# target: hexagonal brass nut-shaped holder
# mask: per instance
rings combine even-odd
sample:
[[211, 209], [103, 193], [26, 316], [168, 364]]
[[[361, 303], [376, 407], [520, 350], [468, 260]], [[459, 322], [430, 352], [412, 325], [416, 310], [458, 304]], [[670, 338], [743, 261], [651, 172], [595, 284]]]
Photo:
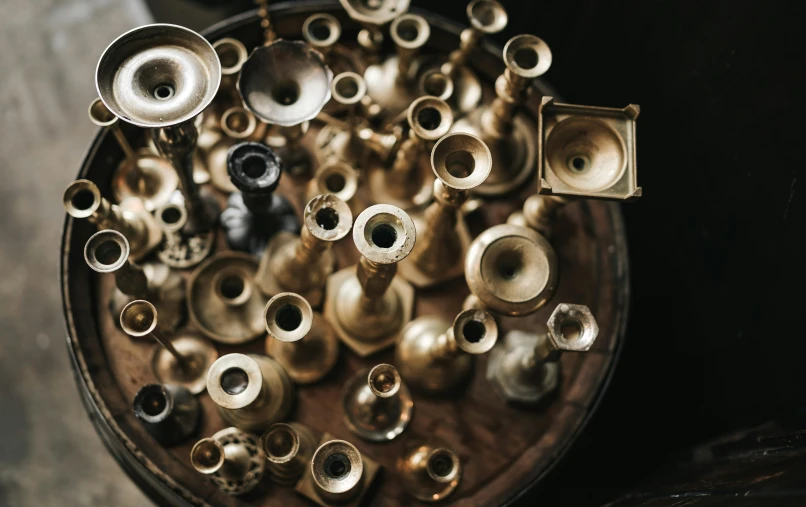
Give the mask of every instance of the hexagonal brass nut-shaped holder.
[[595, 341], [599, 331], [598, 325], [590, 310], [587, 306], [562, 303], [557, 306], [547, 321], [548, 331], [548, 337], [555, 350], [562, 351], [583, 352], [589, 350]]
[[402, 322], [400, 329], [393, 333], [380, 339], [369, 342], [356, 339], [350, 335], [341, 323], [335, 309], [336, 305], [334, 300], [338, 297], [339, 289], [344, 282], [355, 275], [357, 266], [354, 265], [343, 269], [330, 275], [327, 280], [324, 310], [325, 317], [332, 326], [338, 338], [354, 352], [361, 357], [366, 357], [394, 344], [400, 331], [412, 318], [414, 305], [415, 291], [413, 287], [399, 275], [395, 276], [388, 290], [395, 290], [400, 294]]
[[642, 196], [642, 189], [637, 184], [636, 142], [636, 120], [640, 112], [639, 106], [631, 104], [621, 109], [555, 103], [553, 97], [543, 97], [538, 114], [538, 151], [540, 155], [538, 163], [538, 192], [542, 194], [611, 200], [633, 200]]
[[515, 405], [535, 405], [556, 390], [559, 383], [559, 363], [555, 362], [543, 363], [541, 367], [535, 370], [535, 374], [541, 376], [533, 379], [523, 373], [523, 358], [528, 357], [541, 342], [548, 339], [547, 334], [536, 334], [515, 330], [506, 334], [503, 344], [496, 346], [490, 353], [486, 374], [487, 379], [496, 394], [506, 402]]

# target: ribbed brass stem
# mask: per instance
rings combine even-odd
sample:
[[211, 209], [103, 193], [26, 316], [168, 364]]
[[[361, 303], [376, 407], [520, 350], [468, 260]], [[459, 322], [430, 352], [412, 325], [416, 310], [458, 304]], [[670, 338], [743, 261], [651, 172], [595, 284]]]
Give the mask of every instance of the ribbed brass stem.
[[365, 257], [360, 258], [357, 268], [357, 277], [362, 288], [362, 296], [360, 300], [360, 304], [363, 311], [371, 312], [377, 303], [385, 293], [389, 287], [397, 271], [397, 263], [381, 264], [371, 261]]

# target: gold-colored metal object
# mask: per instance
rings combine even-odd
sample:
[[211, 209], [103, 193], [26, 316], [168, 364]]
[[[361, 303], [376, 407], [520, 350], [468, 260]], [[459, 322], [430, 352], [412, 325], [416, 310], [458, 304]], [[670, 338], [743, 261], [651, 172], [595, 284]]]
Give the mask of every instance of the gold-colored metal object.
[[314, 312], [306, 299], [297, 294], [286, 292], [275, 295], [267, 304], [263, 315], [268, 335], [265, 346], [267, 354], [281, 364], [291, 378], [298, 384], [308, 384], [318, 381], [329, 373], [335, 365], [338, 358], [339, 350], [338, 341], [330, 325], [322, 316]]
[[216, 403], [219, 414], [227, 423], [247, 431], [256, 431], [263, 430], [287, 417], [292, 407], [295, 395], [294, 386], [282, 366], [272, 359], [262, 355], [251, 354], [247, 355], [235, 353], [222, 356], [211, 367], [207, 376], [207, 390], [212, 400]]
[[487, 229], [472, 242], [465, 259], [465, 278], [470, 289], [485, 309], [501, 315], [520, 316], [531, 314], [547, 303], [555, 293], [559, 280], [559, 273], [557, 257], [553, 247], [537, 232], [529, 228], [508, 224], [502, 224]]
[[473, 355], [485, 353], [493, 347], [498, 337], [498, 329], [494, 317], [482, 309], [467, 309], [458, 314], [452, 324], [440, 317], [430, 315], [418, 317], [409, 323], [401, 332], [397, 340], [395, 352], [395, 363], [399, 366], [402, 377], [416, 389], [431, 393], [441, 393], [450, 392], [468, 381], [472, 371]]
[[495, 349], [491, 352], [487, 370], [487, 378], [497, 393], [508, 402], [518, 404], [537, 404], [556, 389], [559, 382], [559, 357], [564, 351], [583, 352], [590, 350], [598, 334], [598, 324], [587, 306], [560, 303], [547, 321], [548, 333], [534, 334], [518, 331], [512, 331], [506, 336], [503, 346]]
[[175, 329], [184, 322], [186, 316], [185, 305], [185, 285], [182, 277], [165, 266], [157, 263], [148, 263], [141, 265], [129, 261], [129, 243], [121, 233], [113, 230], [103, 230], [93, 235], [85, 245], [84, 256], [89, 267], [98, 273], [113, 273], [115, 277], [116, 289], [108, 304], [111, 315], [117, 321], [123, 307], [134, 299], [149, 298], [166, 317], [160, 325], [160, 329], [171, 330]]
[[352, 227], [352, 214], [348, 205], [333, 194], [325, 194], [314, 197], [306, 206], [303, 215], [303, 226], [299, 237], [289, 233], [280, 233], [272, 239], [264, 252], [256, 278], [258, 286], [265, 294], [272, 295], [287, 291], [298, 293], [314, 306], [319, 307], [323, 300], [327, 277], [333, 272], [336, 260], [331, 250], [332, 245], [346, 236]]
[[201, 332], [214, 341], [231, 345], [244, 343], [259, 337], [264, 332], [263, 311], [266, 299], [254, 285], [254, 276], [257, 271], [258, 261], [254, 256], [235, 251], [226, 251], [213, 256], [202, 264], [190, 275], [187, 288], [187, 296], [190, 319], [198, 327]]
[[426, 96], [416, 99], [408, 108], [407, 118], [410, 128], [407, 139], [402, 142], [390, 170], [378, 166], [368, 174], [368, 184], [373, 197], [378, 202], [392, 204], [406, 210], [422, 206], [428, 203], [432, 198], [434, 177], [428, 155], [429, 145], [447, 134], [454, 119], [450, 106], [442, 100], [435, 97]]
[[411, 318], [414, 298], [414, 289], [402, 278], [395, 276], [398, 262], [408, 256], [415, 244], [415, 226], [409, 215], [399, 208], [389, 205], [375, 205], [368, 208], [357, 217], [353, 229], [353, 238], [361, 257], [357, 265], [346, 268], [329, 276], [326, 289], [325, 315], [341, 340], [359, 356], [365, 357], [392, 344], [397, 334]]
[[135, 416], [140, 422], [149, 434], [163, 446], [171, 446], [179, 444], [188, 439], [197, 429], [199, 425], [201, 413], [200, 403], [187, 388], [176, 385], [148, 384], [139, 389], [135, 395], [132, 405]]
[[637, 184], [636, 139], [636, 120], [640, 112], [639, 106], [631, 104], [621, 109], [555, 103], [552, 97], [543, 97], [539, 111], [538, 132], [538, 149], [542, 155], [538, 165], [538, 192], [542, 194], [614, 200], [633, 200], [641, 196], [642, 190]]
[[380, 442], [393, 440], [403, 432], [411, 420], [414, 404], [409, 390], [395, 367], [389, 364], [379, 364], [369, 370], [361, 370], [345, 384], [342, 395], [342, 406], [344, 413], [344, 422], [348, 429], [358, 436], [369, 441]]
[[350, 209], [353, 216], [357, 216], [366, 207], [363, 202], [357, 195], [359, 183], [359, 174], [353, 167], [339, 160], [329, 160], [318, 168], [312, 179], [308, 184], [307, 197], [309, 201], [320, 195], [327, 194], [334, 195], [346, 203]]
[[216, 40], [212, 45], [218, 56], [221, 66], [221, 81], [218, 94], [223, 95], [224, 102], [233, 105], [240, 103], [240, 97], [237, 91], [237, 79], [242, 67], [248, 56], [247, 49], [243, 43], [236, 39], [227, 37]]
[[317, 13], [308, 17], [302, 25], [302, 35], [306, 42], [322, 53], [328, 66], [333, 70], [334, 74], [352, 71], [356, 72], [361, 70], [364, 65], [354, 52], [339, 43], [343, 28], [337, 18], [325, 13]]
[[359, 506], [380, 470], [380, 465], [358, 451], [355, 446], [345, 440], [336, 440], [326, 432], [313, 456], [311, 463], [294, 489], [310, 500], [323, 507], [335, 506], [354, 507]]
[[188, 232], [185, 227], [188, 217], [185, 207], [177, 203], [169, 203], [156, 211], [155, 216], [158, 223], [163, 232], [163, 240], [157, 251], [158, 258], [166, 265], [178, 269], [184, 269], [193, 267], [199, 264], [210, 255], [215, 245], [215, 230], [195, 233]]
[[193, 447], [190, 454], [190, 461], [195, 470], [210, 477], [213, 482], [224, 492], [231, 495], [239, 495], [247, 493], [255, 488], [262, 479], [265, 468], [265, 459], [256, 436], [233, 427], [229, 427], [215, 433], [212, 437], [199, 440]]
[[493, 161], [489, 150], [482, 140], [469, 134], [456, 133], [445, 136], [436, 143], [432, 152], [431, 162], [433, 171], [437, 179], [433, 184], [434, 201], [425, 211], [422, 218], [416, 221], [419, 239], [408, 259], [401, 262], [400, 274], [418, 288], [429, 287], [461, 276], [464, 271], [462, 263], [471, 241], [467, 227], [459, 208], [468, 199], [470, 190], [478, 187], [488, 177]]
[[66, 212], [74, 218], [79, 219], [86, 219], [97, 226], [101, 230], [110, 229], [121, 232], [128, 240], [131, 250], [130, 255], [133, 260], [140, 260], [159, 245], [163, 236], [162, 231], [154, 218], [143, 206], [142, 201], [136, 198], [129, 198], [120, 205], [113, 204], [101, 196], [100, 191], [95, 183], [85, 179], [79, 179], [69, 184], [63, 195], [63, 202]]
[[206, 153], [206, 163], [210, 171], [212, 184], [218, 189], [226, 193], [232, 193], [238, 190], [230, 179], [227, 166], [227, 155], [230, 148], [238, 142], [243, 141], [258, 141], [264, 138], [266, 134], [266, 124], [258, 121], [252, 113], [240, 106], [233, 106], [224, 111], [220, 120], [220, 129], [223, 134], [211, 147]]
[[294, 485], [310, 465], [312, 456], [317, 446], [317, 442], [309, 429], [300, 423], [275, 423], [261, 437], [261, 448], [267, 460], [266, 469], [268, 477], [276, 484], [286, 486]]
[[369, 2], [365, 0], [339, 0], [342, 6], [351, 18], [361, 24], [363, 28], [359, 33], [357, 39], [360, 46], [364, 49], [365, 59], [371, 62], [377, 61], [384, 38], [380, 27], [391, 21], [408, 10], [410, 0], [380, 0]]
[[394, 117], [406, 110], [409, 106], [418, 96], [418, 92], [413, 74], [417, 69], [411, 65], [415, 56], [426, 43], [430, 35], [430, 26], [423, 16], [412, 14], [404, 14], [395, 18], [390, 25], [390, 35], [397, 48], [397, 55], [386, 59], [383, 63], [371, 65], [365, 70], [364, 77], [367, 83], [367, 92], [370, 97], [383, 108], [387, 116]]
[[507, 222], [509, 224], [532, 228], [545, 237], [549, 237], [552, 231], [552, 226], [560, 209], [569, 202], [569, 199], [559, 196], [531, 195], [525, 201], [522, 210], [514, 212], [508, 217]]
[[332, 121], [332, 118], [322, 117], [326, 120], [331, 120], [320, 132], [317, 137], [316, 144], [319, 160], [326, 161], [335, 158], [352, 166], [363, 166], [366, 161], [366, 145], [359, 136], [359, 132], [365, 125], [357, 113], [358, 107], [366, 95], [366, 82], [359, 74], [352, 72], [345, 72], [335, 76], [331, 84], [331, 100], [346, 109], [347, 121], [345, 126]]
[[120, 313], [120, 326], [125, 333], [133, 338], [151, 337], [162, 346], [155, 350], [152, 359], [152, 369], [156, 377], [161, 383], [182, 386], [195, 395], [205, 391], [207, 371], [219, 355], [212, 343], [200, 337], [186, 333], [168, 339], [157, 329], [158, 313], [154, 305], [144, 300], [135, 300], [126, 305]]
[[509, 40], [504, 49], [503, 56], [507, 69], [496, 81], [496, 98], [488, 107], [477, 110], [455, 123], [453, 131], [469, 133], [480, 136], [492, 151], [493, 165], [489, 178], [474, 191], [479, 194], [487, 196], [498, 196], [516, 189], [532, 175], [536, 164], [536, 147], [537, 127], [523, 114], [518, 114], [518, 110], [527, 100], [532, 90], [532, 82], [550, 68], [552, 58], [550, 48], [540, 39], [531, 35], [519, 35]]
[[191, 233], [207, 231], [214, 225], [217, 211], [212, 200], [203, 201], [193, 177], [193, 159], [198, 133], [195, 118], [214, 100], [221, 78], [221, 65], [215, 50], [205, 38], [193, 31], [176, 25], [152, 24], [134, 29], [120, 36], [107, 47], [99, 61], [96, 73], [96, 85], [101, 99], [113, 114], [123, 120], [141, 127], [152, 129], [152, 138], [159, 152], [170, 161], [177, 173], [188, 214], [187, 227]]
[[429, 441], [425, 443], [418, 443], [409, 447], [406, 452], [397, 462], [397, 473], [404, 485], [405, 491], [416, 499], [424, 502], [433, 503], [444, 500], [456, 490], [462, 478], [462, 467], [460, 459], [454, 452], [447, 448]]
[[88, 111], [90, 119], [94, 124], [100, 127], [108, 127], [115, 137], [125, 157], [117, 167], [112, 177], [112, 191], [117, 202], [124, 202], [127, 198], [134, 197], [140, 199], [144, 208], [148, 211], [153, 211], [168, 202], [172, 193], [177, 189], [179, 182], [177, 175], [168, 161], [151, 153], [148, 149], [144, 148], [135, 151], [120, 127], [118, 119], [99, 98], [93, 100]]

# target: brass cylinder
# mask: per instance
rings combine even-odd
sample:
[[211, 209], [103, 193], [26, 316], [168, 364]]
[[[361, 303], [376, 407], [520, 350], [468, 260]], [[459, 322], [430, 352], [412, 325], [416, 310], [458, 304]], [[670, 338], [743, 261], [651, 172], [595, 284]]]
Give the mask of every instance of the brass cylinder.
[[129, 261], [130, 247], [124, 235], [117, 231], [111, 230], [102, 230], [90, 237], [85, 246], [84, 253], [85, 260], [90, 268], [99, 273], [114, 273], [116, 286], [124, 294], [138, 298], [147, 297], [149, 292], [147, 277], [141, 267]]
[[295, 484], [302, 475], [306, 467], [310, 466], [312, 456], [316, 448], [317, 443], [309, 429], [300, 423], [278, 423], [271, 426], [261, 437], [261, 448], [267, 460], [267, 474], [274, 483], [287, 486]]
[[352, 444], [343, 440], [331, 440], [321, 445], [314, 453], [311, 464], [313, 483], [314, 488], [318, 496], [326, 502], [338, 503], [350, 501], [360, 495], [363, 486], [364, 464], [361, 454]]

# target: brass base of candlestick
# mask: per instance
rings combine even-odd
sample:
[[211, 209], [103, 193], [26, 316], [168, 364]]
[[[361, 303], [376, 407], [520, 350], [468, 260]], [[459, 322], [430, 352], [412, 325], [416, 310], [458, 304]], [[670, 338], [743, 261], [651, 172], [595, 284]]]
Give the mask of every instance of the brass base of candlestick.
[[376, 203], [391, 204], [407, 211], [424, 207], [432, 201], [433, 195], [434, 174], [431, 168], [430, 157], [430, 152], [420, 154], [417, 165], [405, 181], [395, 185], [404, 187], [404, 191], [398, 192], [391, 190], [392, 186], [388, 177], [389, 169], [376, 164], [368, 169], [367, 182], [372, 198]]
[[490, 353], [486, 377], [492, 387], [501, 398], [512, 404], [533, 405], [538, 403], [557, 388], [559, 381], [559, 364], [555, 362], [548, 362], [530, 368], [525, 360], [532, 356], [536, 346], [541, 342], [548, 339], [546, 334], [534, 334], [521, 331], [511, 331], [506, 335], [502, 345], [494, 348]]
[[206, 378], [208, 369], [219, 356], [217, 351], [213, 344], [204, 338], [187, 333], [169, 339], [171, 343], [180, 355], [187, 358], [187, 366], [183, 369], [172, 354], [162, 346], [157, 346], [152, 357], [152, 368], [156, 377], [162, 384], [183, 386], [195, 395], [206, 391]]
[[370, 369], [365, 369], [356, 373], [354, 377], [345, 384], [342, 395], [342, 406], [345, 424], [351, 432], [363, 439], [375, 442], [382, 442], [392, 440], [402, 433], [411, 421], [414, 405], [411, 394], [405, 383], [401, 383], [397, 393], [394, 397], [386, 398], [380, 398], [374, 394], [368, 384], [367, 380]]

